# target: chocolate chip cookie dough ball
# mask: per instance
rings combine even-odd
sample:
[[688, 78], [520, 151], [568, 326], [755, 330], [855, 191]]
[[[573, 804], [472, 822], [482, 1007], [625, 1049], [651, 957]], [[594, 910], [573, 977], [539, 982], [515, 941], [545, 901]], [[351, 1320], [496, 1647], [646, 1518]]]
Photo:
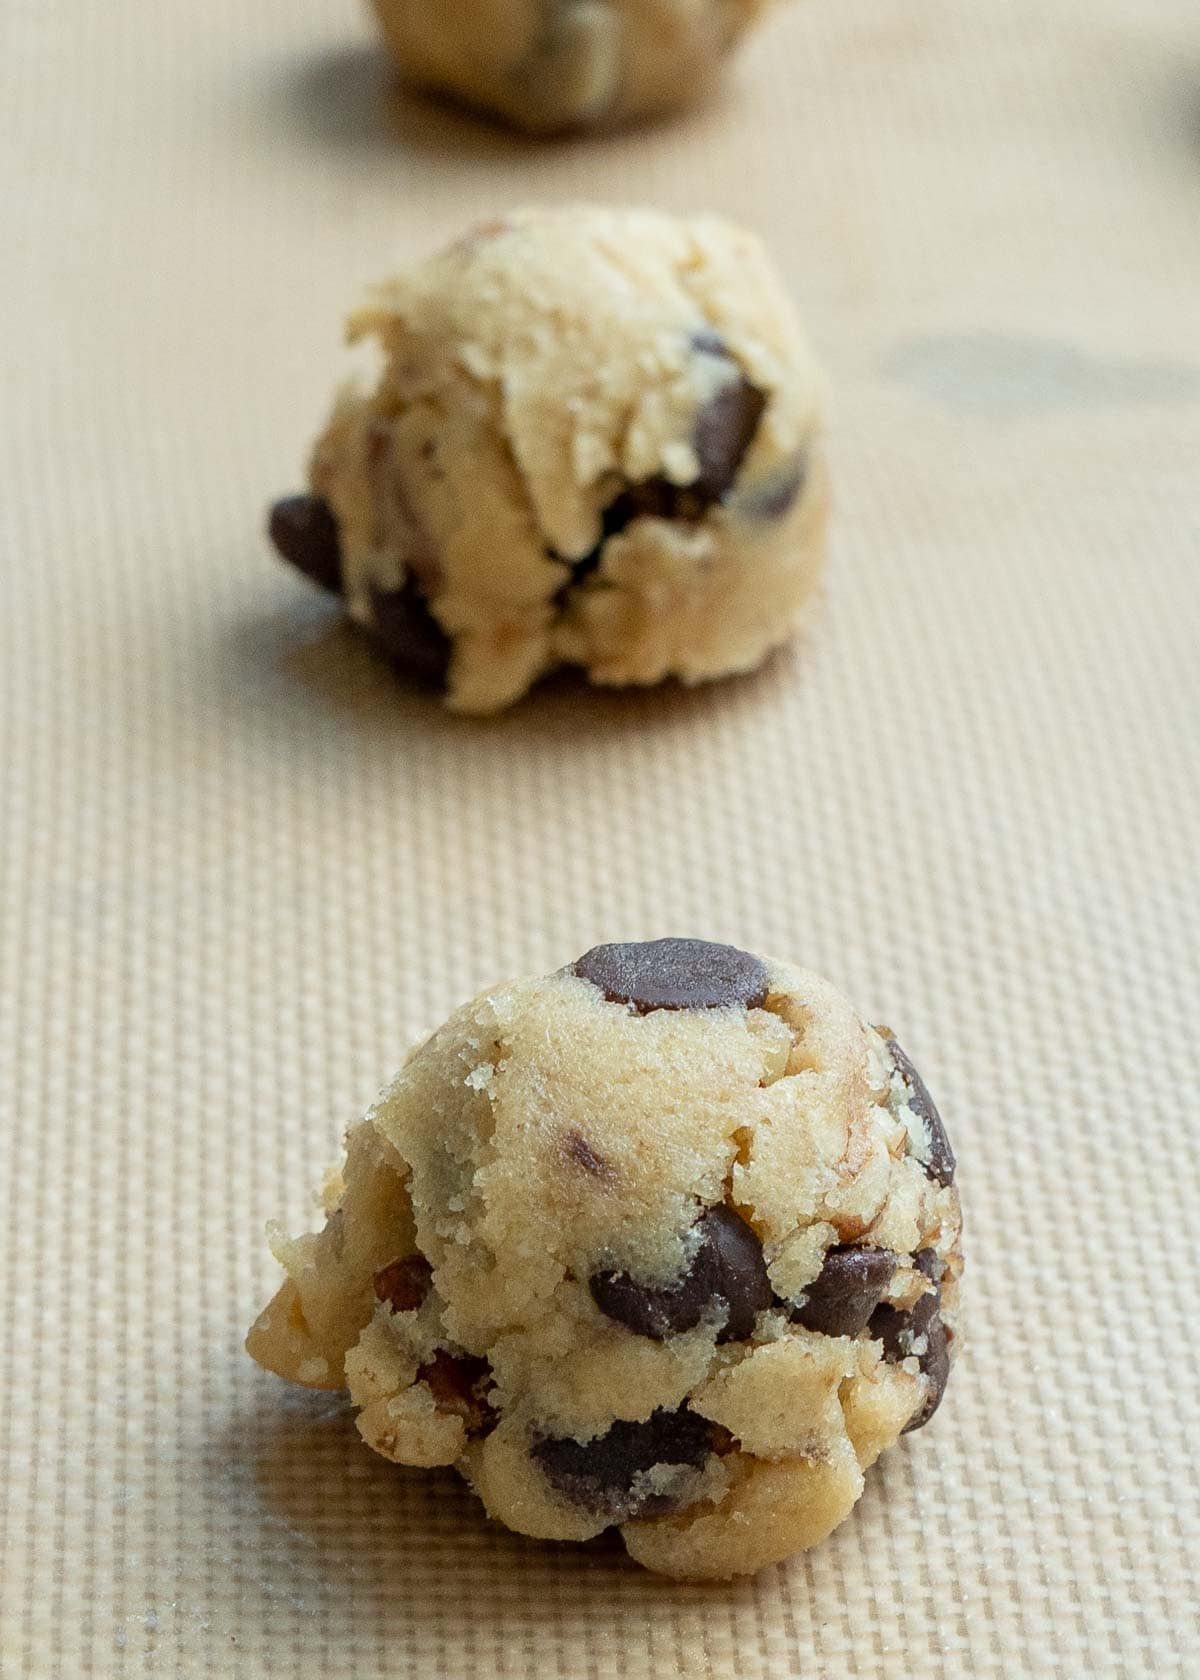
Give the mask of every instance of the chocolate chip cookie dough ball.
[[348, 1387], [366, 1443], [405, 1465], [458, 1465], [494, 1518], [525, 1535], [583, 1541], [616, 1524], [634, 1558], [664, 1574], [695, 1580], [750, 1572], [819, 1541], [849, 1513], [877, 1456], [935, 1413], [955, 1354], [961, 1249], [953, 1153], [926, 1087], [888, 1029], [867, 1026], [831, 984], [800, 969], [720, 945], [679, 939], [597, 948], [551, 977], [497, 986], [463, 1008], [417, 1050], [349, 1140], [345, 1171], [330, 1184], [323, 1232], [274, 1245], [289, 1277], [249, 1334], [249, 1352], [272, 1371], [313, 1387]]
[[799, 327], [759, 241], [720, 220], [577, 207], [519, 212], [476, 230], [447, 250], [382, 285], [349, 326], [351, 339], [376, 338], [385, 364], [374, 387], [344, 390], [311, 460], [311, 495], [289, 498], [272, 509], [271, 534], [280, 552], [321, 586], [342, 595], [349, 613], [405, 671], [445, 687], [449, 706], [467, 713], [505, 708], [556, 665], [580, 666], [596, 684], [651, 684], [672, 675], [690, 683], [752, 668], [794, 631], [812, 596], [823, 558], [827, 495], [820, 429], [820, 382]]
[[519, 127], [539, 134], [615, 125], [689, 103], [706, 92], [743, 32], [768, 9], [773, 0], [372, 0], [386, 39], [402, 68], [415, 82], [495, 113]]

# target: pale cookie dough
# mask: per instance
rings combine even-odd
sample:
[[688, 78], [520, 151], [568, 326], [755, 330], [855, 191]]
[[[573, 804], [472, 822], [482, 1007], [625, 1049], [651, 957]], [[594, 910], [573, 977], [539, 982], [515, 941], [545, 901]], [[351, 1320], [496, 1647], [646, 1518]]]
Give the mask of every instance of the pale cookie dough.
[[905, 1431], [925, 1424], [941, 1400], [955, 1349], [961, 1250], [953, 1155], [929, 1093], [889, 1030], [867, 1026], [828, 981], [789, 965], [697, 940], [599, 947], [551, 977], [497, 986], [463, 1008], [417, 1049], [349, 1140], [345, 1170], [327, 1186], [328, 1219], [322, 1233], [273, 1243], [289, 1277], [249, 1334], [248, 1351], [269, 1370], [317, 1388], [349, 1387], [364, 1440], [383, 1456], [408, 1465], [457, 1464], [494, 1518], [528, 1536], [581, 1542], [617, 1524], [633, 1557], [652, 1569], [687, 1580], [746, 1574], [821, 1540], [855, 1505], [867, 1467]]
[[387, 41], [404, 72], [416, 83], [495, 113], [528, 132], [548, 133], [615, 125], [694, 102], [708, 90], [737, 41], [774, 0], [371, 0]]
[[270, 533], [281, 554], [322, 586], [343, 595], [348, 612], [405, 671], [444, 686], [452, 709], [482, 713], [506, 707], [555, 666], [577, 665], [600, 684], [652, 684], [672, 675], [690, 683], [752, 668], [795, 631], [813, 594], [823, 560], [828, 488], [820, 430], [821, 384], [801, 331], [759, 241], [717, 218], [576, 207], [518, 212], [476, 230], [445, 251], [380, 286], [348, 326], [351, 339], [378, 339], [385, 363], [376, 385], [344, 390], [311, 459], [311, 495], [287, 498], [272, 509]]

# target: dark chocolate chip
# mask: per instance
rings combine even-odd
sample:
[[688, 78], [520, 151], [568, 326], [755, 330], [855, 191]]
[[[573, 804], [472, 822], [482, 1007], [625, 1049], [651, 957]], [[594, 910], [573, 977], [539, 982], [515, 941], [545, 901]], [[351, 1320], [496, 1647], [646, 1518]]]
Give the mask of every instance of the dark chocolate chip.
[[395, 1312], [413, 1311], [420, 1307], [429, 1291], [432, 1281], [432, 1267], [424, 1255], [414, 1254], [391, 1262], [374, 1273], [374, 1291], [379, 1301], [386, 1301]]
[[276, 502], [270, 510], [268, 529], [270, 538], [279, 554], [311, 580], [331, 593], [340, 594], [342, 589], [342, 570], [339, 533], [335, 517], [325, 500], [311, 495], [295, 495]]
[[571, 1438], [543, 1437], [532, 1446], [532, 1454], [550, 1483], [574, 1503], [613, 1521], [623, 1521], [633, 1517], [664, 1515], [678, 1507], [670, 1495], [639, 1490], [633, 1485], [639, 1476], [659, 1465], [702, 1467], [711, 1449], [711, 1428], [707, 1421], [684, 1406], [672, 1413], [659, 1408], [644, 1422], [617, 1421], [605, 1434], [583, 1443]]
[[488, 1360], [467, 1355], [454, 1355], [444, 1349], [438, 1349], [431, 1363], [419, 1367], [416, 1380], [425, 1382], [431, 1390], [438, 1411], [459, 1415], [471, 1435], [485, 1432], [494, 1423], [494, 1414], [486, 1398], [491, 1382], [491, 1370]]
[[[744, 378], [739, 369], [736, 376], [720, 388], [697, 413], [692, 440], [701, 471], [694, 482], [683, 486], [659, 476], [626, 485], [602, 511], [600, 540], [584, 555], [571, 559], [553, 551], [551, 556], [571, 566], [571, 575], [557, 596], [560, 606], [569, 589], [587, 580], [599, 567], [605, 542], [626, 530], [635, 520], [644, 516], [695, 524], [731, 490], [766, 406], [766, 396]], [[737, 367], [724, 342], [712, 329], [702, 329], [692, 336], [691, 345], [698, 352], [727, 360]], [[781, 512], [789, 506], [801, 487], [798, 482]]]
[[909, 1057], [892, 1034], [882, 1029], [896, 1069], [904, 1086], [908, 1106], [919, 1116], [928, 1139], [925, 1155], [919, 1157], [929, 1176], [944, 1187], [953, 1183], [956, 1169], [956, 1159], [938, 1111], [924, 1082]]
[[700, 464], [700, 473], [692, 488], [694, 492], [711, 502], [719, 501], [733, 486], [767, 405], [765, 394], [739, 373], [737, 378], [721, 386], [701, 409], [696, 419], [693, 442]]
[[681, 486], [659, 476], [632, 485], [618, 495], [604, 510], [602, 516], [602, 540], [621, 533], [635, 520], [642, 517], [695, 522], [702, 518], [711, 502], [702, 497], [691, 485]]
[[718, 358], [730, 364], [734, 376], [720, 387], [698, 413], [692, 440], [700, 462], [700, 474], [691, 489], [709, 503], [720, 500], [732, 487], [767, 406], [767, 396], [747, 379], [720, 333], [707, 326], [693, 334], [691, 342], [695, 351]]
[[757, 1315], [771, 1304], [773, 1297], [760, 1241], [748, 1223], [733, 1209], [720, 1204], [704, 1213], [698, 1222], [699, 1248], [682, 1280], [667, 1286], [642, 1285], [624, 1273], [599, 1273], [590, 1280], [591, 1294], [603, 1312], [635, 1333], [658, 1340], [692, 1329], [716, 1309], [725, 1318], [717, 1341], [744, 1340], [752, 1333]]
[[726, 342], [721, 333], [707, 326], [694, 332], [690, 340], [692, 348], [700, 353], [728, 360], [732, 359]]
[[877, 1307], [868, 1324], [870, 1336], [882, 1342], [885, 1358], [898, 1363], [915, 1352], [914, 1344], [923, 1338], [923, 1350], [917, 1354], [920, 1369], [928, 1380], [926, 1399], [920, 1410], [906, 1425], [905, 1433], [923, 1427], [935, 1413], [945, 1392], [950, 1370], [948, 1330], [940, 1315], [942, 1265], [935, 1252], [927, 1249], [914, 1255], [914, 1263], [934, 1286], [933, 1290], [920, 1298], [908, 1312], [883, 1305]]
[[572, 1162], [590, 1175], [602, 1181], [610, 1183], [614, 1182], [618, 1175], [611, 1162], [597, 1152], [579, 1132], [571, 1131], [564, 1136], [563, 1143], [564, 1152]]
[[404, 674], [427, 686], [440, 687], [444, 685], [450, 661], [452, 643], [433, 615], [414, 577], [410, 575], [400, 589], [387, 591], [371, 588], [371, 633], [390, 661]]
[[621, 534], [639, 517], [649, 517], [694, 522], [700, 520], [711, 504], [692, 488], [676, 485], [663, 478], [653, 478], [630, 486], [620, 491], [601, 512], [601, 536], [593, 548], [577, 559], [569, 560], [552, 550], [552, 557], [570, 565], [570, 575], [555, 597], [560, 606], [570, 590], [588, 579], [599, 567], [605, 545], [611, 537]]
[[671, 938], [641, 943], [614, 943], [594, 947], [571, 966], [571, 972], [597, 986], [610, 1001], [628, 1004], [641, 1014], [660, 1009], [695, 1009], [740, 1006], [748, 1008], [760, 1007], [766, 1000], [770, 980], [765, 966], [759, 958], [733, 947], [694, 939]]
[[[414, 575], [410, 575], [399, 590], [371, 589], [372, 635], [386, 656], [405, 674], [428, 686], [443, 687], [451, 656], [451, 642], [434, 617]], [[269, 534], [280, 555], [321, 587], [340, 595], [342, 588], [341, 552], [337, 523], [327, 503], [315, 496], [295, 496], [276, 502], [270, 513]]]
[[[766, 397], [740, 374], [719, 388], [697, 413], [692, 440], [701, 468], [698, 477], [690, 484], [680, 485], [658, 476], [627, 486], [602, 512], [602, 542], [626, 529], [635, 519], [644, 516], [695, 522], [730, 491], [766, 406]], [[576, 564], [586, 564], [589, 555]]]
[[720, 1342], [744, 1340], [752, 1333], [757, 1315], [771, 1305], [773, 1296], [760, 1240], [749, 1224], [731, 1207], [720, 1205], [708, 1211], [701, 1221], [703, 1246], [700, 1258], [700, 1272], [702, 1281], [706, 1273], [709, 1299], [724, 1300], [728, 1310], [726, 1320], [717, 1338]]
[[808, 1330], [832, 1336], [856, 1336], [866, 1327], [896, 1269], [896, 1256], [886, 1249], [842, 1245], [828, 1249], [820, 1275], [807, 1287], [803, 1304], [792, 1309], [790, 1317]]

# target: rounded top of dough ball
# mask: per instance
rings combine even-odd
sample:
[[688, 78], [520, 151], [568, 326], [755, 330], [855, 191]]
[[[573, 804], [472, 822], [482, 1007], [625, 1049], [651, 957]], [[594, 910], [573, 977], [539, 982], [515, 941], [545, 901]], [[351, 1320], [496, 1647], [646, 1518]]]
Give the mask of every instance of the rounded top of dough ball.
[[[504, 1320], [509, 1294], [529, 1300], [554, 1292], [565, 1275], [586, 1279], [602, 1267], [665, 1280], [675, 1273], [697, 1211], [732, 1200], [766, 1245], [777, 1294], [793, 1299], [809, 1284], [828, 1242], [873, 1241], [892, 1251], [916, 1251], [941, 1219], [952, 1233], [954, 1157], [928, 1092], [888, 1028], [870, 1028], [832, 984], [808, 970], [709, 941], [677, 938], [598, 946], [553, 975], [495, 986], [458, 1011], [411, 1059], [375, 1112], [375, 1123], [411, 1166], [422, 1250], [439, 1266], [463, 1321]], [[466, 1201], [459, 1219], [446, 1186], [477, 1148], [486, 1137], [487, 1169], [473, 1163], [470, 1183], [487, 1205], [485, 1241]], [[484, 1274], [498, 1286], [493, 1303]]]
[[386, 39], [403, 71], [416, 83], [492, 112], [530, 133], [548, 133], [615, 125], [692, 102], [709, 89], [726, 57], [745, 31], [774, 0], [436, 0], [372, 0]]
[[823, 388], [809, 345], [765, 248], [756, 235], [716, 215], [676, 216], [650, 209], [574, 205], [518, 209], [474, 227], [451, 245], [377, 285], [347, 325], [351, 340], [375, 336], [390, 359], [387, 382], [393, 401], [496, 399], [498, 428], [536, 511], [539, 534], [553, 554], [577, 562], [592, 550], [616, 482], [642, 486], [651, 480], [698, 491], [692, 518], [731, 491], [737, 478], [763, 492], [779, 487], [818, 424]]

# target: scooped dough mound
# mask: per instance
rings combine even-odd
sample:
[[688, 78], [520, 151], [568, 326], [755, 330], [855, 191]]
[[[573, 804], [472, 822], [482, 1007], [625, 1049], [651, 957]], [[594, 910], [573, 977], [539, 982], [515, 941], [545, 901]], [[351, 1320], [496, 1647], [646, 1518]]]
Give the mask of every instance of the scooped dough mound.
[[465, 712], [499, 711], [558, 665], [577, 666], [599, 685], [654, 684], [670, 676], [691, 683], [753, 668], [796, 631], [811, 601], [823, 561], [828, 492], [821, 432], [821, 383], [792, 308], [758, 239], [716, 218], [577, 207], [519, 212], [478, 228], [445, 251], [383, 283], [349, 325], [350, 338], [377, 340], [384, 365], [375, 384], [344, 389], [312, 456], [309, 494], [284, 499], [271, 510], [271, 535], [279, 551], [313, 581], [343, 597], [348, 612], [403, 671], [444, 688], [450, 707]]
[[748, 1573], [819, 1541], [850, 1513], [874, 1459], [938, 1408], [955, 1354], [961, 1250], [953, 1151], [927, 1089], [889, 1030], [866, 1025], [831, 984], [804, 970], [699, 940], [600, 947], [552, 976], [495, 987], [465, 1006], [418, 1049], [349, 1140], [345, 1169], [328, 1186], [328, 1220], [319, 1234], [274, 1242], [288, 1278], [248, 1336], [250, 1353], [267, 1368], [312, 1387], [349, 1388], [364, 1441], [386, 1457], [411, 1466], [458, 1465], [494, 1518], [526, 1535], [581, 1542], [616, 1524], [635, 1559], [670, 1576], [701, 1579]]

